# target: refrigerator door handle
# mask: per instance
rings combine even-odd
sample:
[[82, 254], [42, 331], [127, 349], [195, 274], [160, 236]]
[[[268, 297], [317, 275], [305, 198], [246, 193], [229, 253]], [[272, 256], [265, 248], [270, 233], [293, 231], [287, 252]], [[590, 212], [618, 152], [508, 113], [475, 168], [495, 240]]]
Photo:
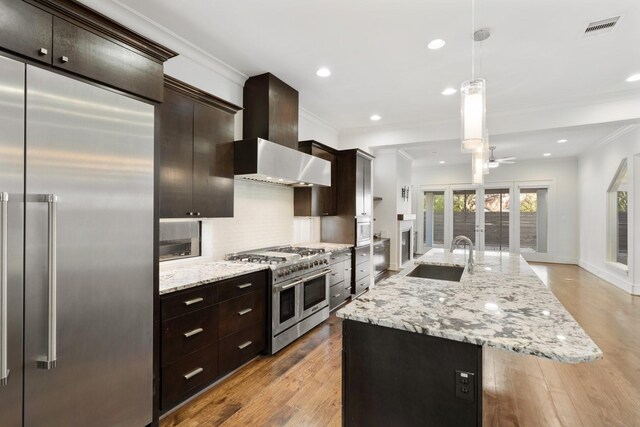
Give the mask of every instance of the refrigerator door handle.
[[8, 340], [7, 336], [8, 332], [8, 306], [7, 302], [8, 294], [8, 274], [7, 270], [8, 264], [8, 234], [8, 209], [7, 207], [9, 196], [7, 192], [0, 192], [0, 210], [2, 216], [0, 226], [1, 231], [0, 250], [0, 387], [7, 385], [9, 373], [8, 364], [8, 350], [7, 348]]
[[37, 367], [41, 369], [52, 369], [56, 367], [57, 343], [57, 245], [57, 205], [58, 199], [55, 194], [46, 194], [43, 201], [48, 204], [48, 319], [49, 323], [48, 328], [48, 335], [47, 354], [45, 359], [37, 361]]

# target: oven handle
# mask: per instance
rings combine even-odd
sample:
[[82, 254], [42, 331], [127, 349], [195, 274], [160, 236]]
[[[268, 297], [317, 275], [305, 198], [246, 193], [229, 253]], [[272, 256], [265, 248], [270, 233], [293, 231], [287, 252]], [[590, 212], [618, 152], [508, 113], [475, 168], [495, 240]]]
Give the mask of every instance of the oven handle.
[[286, 285], [282, 285], [275, 288], [277, 292], [278, 291], [281, 291], [289, 289], [303, 283], [303, 281], [301, 280], [297, 280], [293, 282]]
[[302, 278], [301, 281], [306, 282], [317, 278], [326, 275], [332, 271], [331, 269], [326, 269], [321, 272], [316, 274], [312, 276]]

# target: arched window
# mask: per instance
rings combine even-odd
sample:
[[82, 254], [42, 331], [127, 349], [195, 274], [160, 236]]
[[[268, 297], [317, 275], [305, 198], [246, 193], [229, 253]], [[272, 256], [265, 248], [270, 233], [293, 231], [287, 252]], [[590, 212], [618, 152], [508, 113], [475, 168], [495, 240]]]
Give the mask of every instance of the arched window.
[[628, 262], [628, 204], [627, 159], [623, 159], [608, 189], [608, 233], [607, 237], [608, 245], [607, 255], [608, 261], [622, 266], [626, 269]]

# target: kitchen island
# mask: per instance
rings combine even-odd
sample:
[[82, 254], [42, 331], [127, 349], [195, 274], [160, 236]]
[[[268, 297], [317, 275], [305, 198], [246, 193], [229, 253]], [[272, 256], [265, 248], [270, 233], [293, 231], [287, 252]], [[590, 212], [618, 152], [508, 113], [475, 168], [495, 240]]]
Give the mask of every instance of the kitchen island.
[[[465, 268], [459, 282], [411, 277], [413, 266], [380, 283], [367, 294], [338, 311], [337, 315], [345, 319], [343, 326], [343, 425], [398, 425], [477, 426], [482, 424], [482, 347], [489, 346], [513, 352], [546, 358], [565, 363], [594, 362], [603, 354], [521, 256], [513, 254], [485, 252], [476, 254], [474, 273]], [[465, 267], [464, 252], [451, 253], [435, 249], [418, 259], [415, 264], [458, 267]]]

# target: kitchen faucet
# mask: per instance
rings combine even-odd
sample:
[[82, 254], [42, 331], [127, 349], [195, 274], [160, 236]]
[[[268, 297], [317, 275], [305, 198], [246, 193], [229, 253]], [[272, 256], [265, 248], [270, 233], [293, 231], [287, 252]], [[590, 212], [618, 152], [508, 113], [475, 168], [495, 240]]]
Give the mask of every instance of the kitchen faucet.
[[465, 244], [465, 250], [467, 245], [469, 246], [468, 269], [469, 273], [473, 273], [474, 268], [473, 247], [473, 243], [468, 237], [461, 235], [455, 237], [452, 241], [451, 245], [450, 252], [453, 252], [457, 247], [459, 243], [464, 242]]

